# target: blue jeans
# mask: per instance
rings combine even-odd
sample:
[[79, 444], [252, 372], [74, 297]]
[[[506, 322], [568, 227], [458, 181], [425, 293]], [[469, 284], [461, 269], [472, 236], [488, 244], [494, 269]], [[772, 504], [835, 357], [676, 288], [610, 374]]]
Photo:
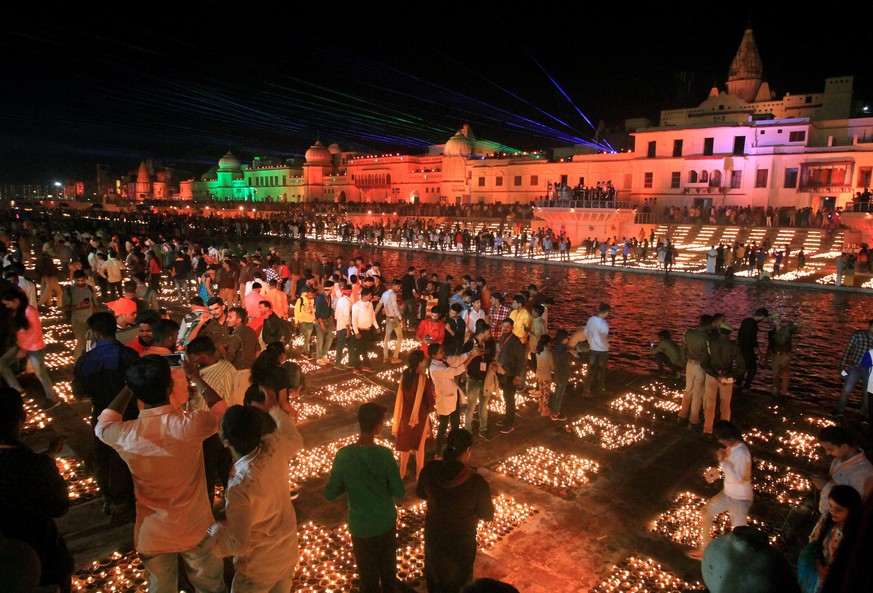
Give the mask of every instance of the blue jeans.
[[334, 337], [331, 325], [328, 319], [324, 323], [326, 329], [322, 329], [321, 323], [315, 322], [317, 358], [320, 359], [327, 358], [328, 353]]
[[340, 365], [342, 364], [343, 349], [349, 351], [349, 363], [351, 364], [353, 359], [352, 356], [352, 347], [353, 349], [351, 334], [350, 330], [341, 329], [336, 332], [337, 343], [335, 364]]
[[[303, 337], [303, 344], [301, 348], [303, 353], [310, 354], [312, 349], [311, 346], [311, 338], [316, 325], [315, 322], [301, 322], [300, 327], [301, 333]], [[317, 349], [317, 341], [316, 343], [316, 351]]]
[[[42, 386], [46, 399], [53, 401], [56, 399], [53, 390], [53, 385], [44, 362], [45, 349], [34, 351], [29, 351], [27, 355], [34, 370], [35, 374]], [[16, 375], [12, 370], [12, 366], [17, 360], [16, 354], [18, 350], [18, 346], [12, 346], [0, 359], [0, 374], [9, 386], [19, 391], [23, 391], [20, 384], [17, 380]]]
[[848, 369], [840, 395], [836, 405], [835, 415], [842, 416], [845, 412], [849, 400], [859, 381], [862, 382], [862, 392], [863, 390], [861, 412], [863, 416], [868, 416], [868, 404], [867, 387], [866, 383], [871, 370], [860, 365], [856, 365]]
[[555, 380], [555, 387], [550, 402], [550, 409], [553, 414], [560, 414], [561, 410], [562, 400], [565, 394], [569, 379]]

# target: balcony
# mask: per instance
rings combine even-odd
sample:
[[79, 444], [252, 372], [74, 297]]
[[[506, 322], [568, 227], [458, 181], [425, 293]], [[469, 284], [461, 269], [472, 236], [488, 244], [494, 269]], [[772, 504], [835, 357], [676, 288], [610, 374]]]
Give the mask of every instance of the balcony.
[[536, 209], [545, 208], [582, 209], [634, 209], [636, 205], [631, 202], [623, 202], [612, 200], [590, 199], [592, 200], [544, 200], [535, 202]]

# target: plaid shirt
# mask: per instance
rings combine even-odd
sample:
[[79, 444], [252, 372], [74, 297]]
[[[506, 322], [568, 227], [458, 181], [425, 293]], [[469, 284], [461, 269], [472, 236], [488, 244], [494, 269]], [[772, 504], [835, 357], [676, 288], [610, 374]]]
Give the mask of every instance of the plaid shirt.
[[510, 312], [509, 308], [497, 302], [495, 302], [490, 309], [491, 329], [491, 333], [495, 341], [499, 341], [502, 334], [502, 322], [509, 316]]
[[860, 365], [863, 357], [869, 350], [873, 349], [873, 335], [869, 331], [865, 329], [853, 333], [845, 350], [842, 356], [840, 364], [842, 369]]

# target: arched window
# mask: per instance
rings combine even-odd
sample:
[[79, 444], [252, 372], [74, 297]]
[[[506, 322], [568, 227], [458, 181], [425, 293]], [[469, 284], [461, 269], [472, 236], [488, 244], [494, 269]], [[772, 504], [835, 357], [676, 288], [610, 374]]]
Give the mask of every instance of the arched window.
[[698, 181], [698, 175], [696, 171], [693, 170], [688, 172], [688, 183], [697, 183]]
[[722, 174], [720, 170], [715, 170], [711, 172], [709, 185], [712, 187], [721, 187], [721, 182]]
[[708, 180], [708, 173], [706, 170], [702, 170], [700, 174], [699, 182], [702, 183], [706, 183]]

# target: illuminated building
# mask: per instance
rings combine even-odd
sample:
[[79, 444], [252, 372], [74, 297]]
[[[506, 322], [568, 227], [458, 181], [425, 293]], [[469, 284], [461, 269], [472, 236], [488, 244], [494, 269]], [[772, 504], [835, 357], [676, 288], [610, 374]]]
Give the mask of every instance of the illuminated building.
[[640, 119], [625, 122], [636, 150], [625, 152], [593, 151], [589, 146], [527, 153], [476, 138], [467, 124], [442, 145], [434, 145], [425, 155], [364, 155], [317, 142], [306, 151], [304, 162], [274, 162], [259, 158], [250, 166], [241, 164], [230, 152], [198, 181], [182, 181], [181, 195], [183, 199], [361, 203], [527, 204], [548, 198], [574, 199], [582, 195], [572, 189], [611, 185], [617, 191], [608, 209], [580, 216], [578, 209], [591, 208], [592, 204], [565, 205], [563, 212], [554, 202], [538, 215], [554, 227], [562, 225], [578, 238], [582, 225], [613, 226], [618, 234], [634, 222], [636, 211], [646, 207], [783, 207], [829, 209], [846, 206], [873, 181], [873, 117], [853, 117], [853, 76], [827, 78], [823, 93], [775, 95], [763, 75], [763, 66], [751, 29], [747, 29], [733, 62], [723, 89], [713, 88], [704, 102], [691, 108], [663, 110], [657, 126]]

